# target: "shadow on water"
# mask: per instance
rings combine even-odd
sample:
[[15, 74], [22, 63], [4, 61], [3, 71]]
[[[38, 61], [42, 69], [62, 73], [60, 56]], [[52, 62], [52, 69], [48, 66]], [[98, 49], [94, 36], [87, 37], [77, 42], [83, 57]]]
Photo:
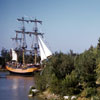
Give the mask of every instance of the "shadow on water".
[[29, 95], [28, 94], [30, 86], [33, 86], [31, 85], [35, 86], [35, 84], [34, 77], [30, 76], [31, 77], [27, 76], [28, 77], [22, 76], [14, 76], [9, 74], [9, 72], [0, 72], [0, 100], [44, 100], [36, 96], [32, 98], [27, 96]]

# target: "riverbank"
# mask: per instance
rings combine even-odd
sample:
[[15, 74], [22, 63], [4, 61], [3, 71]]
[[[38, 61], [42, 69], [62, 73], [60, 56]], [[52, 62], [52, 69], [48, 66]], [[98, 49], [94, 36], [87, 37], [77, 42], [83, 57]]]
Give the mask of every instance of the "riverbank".
[[7, 72], [7, 69], [4, 69], [0, 68], [0, 72]]
[[[79, 96], [81, 97], [69, 96], [65, 96], [68, 97], [64, 99], [64, 97], [61, 97], [52, 93], [51, 93], [47, 90], [43, 92], [37, 95], [44, 100], [99, 100], [99, 98], [95, 96], [93, 97], [88, 98], [84, 97]], [[73, 97], [74, 97], [74, 98], [73, 99]]]
[[48, 88], [47, 90], [43, 92], [38, 94], [39, 97], [44, 99], [51, 100], [62, 100], [60, 96], [56, 95], [53, 93], [52, 94]]
[[[38, 94], [38, 96], [44, 100], [98, 100], [100, 99], [97, 95], [89, 97], [87, 97], [81, 94], [79, 97], [79, 95], [75, 96], [67, 96], [61, 97], [60, 95], [56, 95], [56, 94], [50, 92], [50, 89], [48, 89], [43, 92]], [[100, 88], [98, 88], [98, 92], [100, 93]], [[67, 98], [68, 99], [66, 99], [66, 98]]]

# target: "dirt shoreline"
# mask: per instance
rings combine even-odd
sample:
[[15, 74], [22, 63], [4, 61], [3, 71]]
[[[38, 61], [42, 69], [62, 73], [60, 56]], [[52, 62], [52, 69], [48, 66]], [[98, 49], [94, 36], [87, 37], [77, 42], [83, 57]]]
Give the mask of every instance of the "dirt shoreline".
[[50, 92], [49, 89], [43, 92], [38, 94], [39, 97], [45, 99], [50, 100], [54, 100], [52, 99], [57, 100], [61, 100], [61, 97], [57, 95], [55, 95], [55, 94]]
[[0, 72], [4, 72], [8, 70], [6, 69], [2, 69], [1, 67]]

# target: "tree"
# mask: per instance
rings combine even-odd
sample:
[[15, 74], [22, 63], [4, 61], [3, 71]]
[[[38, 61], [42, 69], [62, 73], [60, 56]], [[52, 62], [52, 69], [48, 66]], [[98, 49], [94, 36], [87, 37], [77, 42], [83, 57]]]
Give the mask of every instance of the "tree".
[[4, 69], [6, 62], [11, 61], [11, 58], [10, 53], [7, 49], [3, 48], [2, 48], [1, 52], [2, 62], [2, 66]]
[[64, 54], [60, 52], [61, 53], [56, 53], [50, 58], [52, 59], [49, 59], [48, 63], [47, 61], [47, 66], [50, 66], [48, 67], [52, 66], [52, 70], [55, 74], [57, 77], [57, 78], [61, 79], [65, 78], [66, 74], [70, 74], [74, 68], [74, 57], [70, 55]]
[[95, 87], [96, 83], [96, 70], [95, 72], [96, 68], [96, 58], [93, 52], [90, 51], [92, 50], [88, 50], [86, 51], [82, 54], [76, 58], [75, 63], [76, 70], [80, 77], [78, 78], [80, 78], [80, 82], [82, 83], [84, 88], [87, 87]]
[[62, 89], [61, 95], [64, 95], [62, 96], [67, 95], [75, 95], [80, 93], [81, 91], [81, 87], [79, 86], [79, 82], [77, 74], [75, 71], [71, 71], [73, 72], [69, 75], [66, 75], [65, 79], [62, 80], [62, 85], [61, 83]]

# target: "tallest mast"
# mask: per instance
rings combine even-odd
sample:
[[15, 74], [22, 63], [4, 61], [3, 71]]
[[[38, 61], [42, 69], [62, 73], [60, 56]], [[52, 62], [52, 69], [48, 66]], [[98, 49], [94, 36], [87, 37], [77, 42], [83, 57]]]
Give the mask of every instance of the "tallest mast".
[[37, 63], [37, 59], [38, 47], [39, 47], [38, 44], [38, 35], [44, 35], [42, 33], [38, 33], [37, 23], [43, 24], [41, 23], [43, 22], [36, 19], [34, 20], [29, 20], [30, 22], [34, 22], [35, 23], [35, 27], [34, 32], [35, 37], [36, 41], [35, 39], [35, 44], [34, 48], [35, 58], [34, 63], [36, 64]]

